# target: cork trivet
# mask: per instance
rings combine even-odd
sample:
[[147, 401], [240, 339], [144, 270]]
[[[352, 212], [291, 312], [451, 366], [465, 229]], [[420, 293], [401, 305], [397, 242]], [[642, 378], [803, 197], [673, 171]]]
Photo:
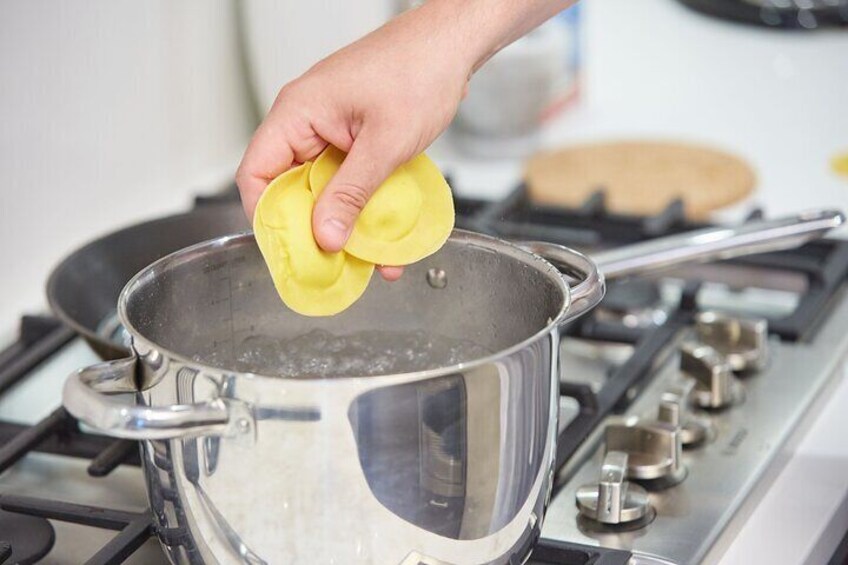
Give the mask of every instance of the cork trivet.
[[527, 164], [525, 177], [531, 201], [541, 204], [573, 207], [578, 206], [597, 190], [605, 191], [607, 209], [613, 212], [627, 214], [656, 214], [677, 198], [683, 200], [686, 216], [695, 220], [703, 220], [713, 211], [741, 201], [754, 190], [755, 174], [749, 165], [738, 157], [711, 148], [681, 143], [630, 141], [576, 146], [535, 155]]

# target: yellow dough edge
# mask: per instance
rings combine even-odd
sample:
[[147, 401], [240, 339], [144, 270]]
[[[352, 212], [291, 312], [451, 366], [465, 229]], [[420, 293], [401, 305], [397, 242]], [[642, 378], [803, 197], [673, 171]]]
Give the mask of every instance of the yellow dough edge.
[[[254, 235], [258, 246], [270, 273], [275, 287], [283, 302], [292, 310], [304, 316], [330, 316], [344, 311], [359, 299], [367, 288], [374, 270], [374, 264], [349, 255], [343, 251], [345, 257], [340, 276], [328, 287], [312, 287], [299, 283], [291, 274], [289, 266], [289, 253], [284, 242], [286, 229], [268, 226], [263, 220], [263, 210], [275, 197], [275, 191], [300, 188], [308, 191], [308, 176], [310, 165], [308, 163], [285, 173], [270, 183], [259, 200], [254, 217]], [[302, 212], [311, 218], [312, 207]], [[308, 236], [312, 238], [311, 229]]]

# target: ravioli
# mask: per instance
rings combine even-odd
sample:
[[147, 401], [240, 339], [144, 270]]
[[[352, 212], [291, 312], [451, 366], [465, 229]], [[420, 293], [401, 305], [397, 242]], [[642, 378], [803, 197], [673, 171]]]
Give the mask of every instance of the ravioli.
[[[454, 226], [455, 213], [450, 188], [436, 165], [423, 153], [398, 168], [376, 191], [362, 211], [344, 248], [347, 253], [362, 260], [382, 265], [401, 266], [416, 262], [439, 250], [447, 240]], [[316, 199], [337, 171], [345, 157], [345, 153], [329, 145], [316, 159], [309, 173], [309, 186]]]
[[258, 202], [254, 217], [254, 232], [257, 243], [270, 272], [276, 289], [284, 303], [295, 312], [307, 316], [330, 316], [345, 310], [362, 296], [368, 285], [374, 269], [374, 264], [351, 255], [345, 251], [330, 254], [320, 248], [314, 238], [312, 228], [312, 214], [315, 198], [309, 187], [310, 162], [283, 173], [269, 184]]

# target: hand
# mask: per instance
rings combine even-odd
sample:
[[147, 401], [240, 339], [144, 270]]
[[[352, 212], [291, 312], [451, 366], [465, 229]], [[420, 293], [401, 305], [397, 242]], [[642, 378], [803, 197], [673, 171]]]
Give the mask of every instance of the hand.
[[[464, 94], [471, 73], [499, 49], [568, 5], [574, 0], [430, 0], [418, 8], [404, 13], [379, 29], [321, 61], [297, 79], [282, 88], [270, 110], [250, 142], [236, 176], [245, 211], [251, 219], [258, 199], [269, 182], [289, 168], [313, 159], [330, 143], [349, 154], [342, 165], [314, 206], [312, 222], [315, 239], [325, 251], [341, 251], [362, 208], [381, 183], [399, 166], [421, 152], [448, 126]], [[403, 269], [384, 265], [379, 269], [386, 280], [399, 279]]]
[[[261, 193], [271, 180], [291, 167], [314, 158], [330, 143], [349, 153], [344, 163], [317, 201], [313, 213], [313, 229], [316, 240], [323, 249], [333, 252], [342, 249], [360, 212], [379, 185], [399, 166], [424, 150], [450, 123], [465, 89], [471, 65], [454, 54], [456, 38], [440, 38], [423, 20], [408, 13], [320, 62], [302, 76], [282, 88], [266, 118], [256, 131], [239, 168], [237, 180], [246, 214], [251, 218]], [[379, 269], [386, 279], [395, 280], [402, 272], [402, 268], [385, 266]]]

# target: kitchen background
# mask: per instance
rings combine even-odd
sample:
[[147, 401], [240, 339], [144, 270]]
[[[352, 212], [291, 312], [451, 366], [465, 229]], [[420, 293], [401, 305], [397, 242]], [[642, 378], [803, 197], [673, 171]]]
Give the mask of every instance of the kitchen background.
[[[0, 260], [6, 267], [0, 280], [0, 340], [11, 341], [20, 313], [46, 311], [43, 283], [60, 258], [95, 237], [137, 221], [188, 209], [196, 195], [226, 190], [253, 128], [281, 85], [300, 74], [319, 58], [376, 27], [407, 4], [398, 0], [319, 1], [307, 2], [265, 0], [97, 1], [0, 0], [0, 170], [4, 181], [0, 199]], [[430, 149], [460, 195], [496, 199], [507, 195], [521, 180], [525, 156], [534, 150], [590, 141], [654, 139], [702, 143], [723, 149], [746, 161], [757, 173], [754, 195], [715, 215], [716, 219], [737, 219], [755, 205], [763, 205], [770, 217], [819, 206], [848, 208], [848, 174], [839, 157], [848, 155], [848, 34], [842, 29], [784, 31], [726, 22], [697, 13], [676, 0], [590, 0], [502, 54], [476, 80], [456, 128]], [[765, 562], [815, 562], [816, 544], [830, 552], [848, 525], [848, 460], [834, 443], [834, 430], [844, 429], [844, 402], [832, 402], [820, 419], [806, 444], [773, 485], [770, 497], [754, 512], [726, 556], [726, 562], [751, 564], [754, 553]], [[473, 134], [517, 125], [478, 119], [492, 101], [485, 94], [505, 90], [511, 116], [540, 105], [536, 89], [516, 90], [515, 85], [536, 78], [559, 95], [560, 108], [536, 130], [504, 140]], [[825, 514], [836, 530], [818, 529]], [[525, 64], [527, 60], [545, 61], [536, 67]]]

